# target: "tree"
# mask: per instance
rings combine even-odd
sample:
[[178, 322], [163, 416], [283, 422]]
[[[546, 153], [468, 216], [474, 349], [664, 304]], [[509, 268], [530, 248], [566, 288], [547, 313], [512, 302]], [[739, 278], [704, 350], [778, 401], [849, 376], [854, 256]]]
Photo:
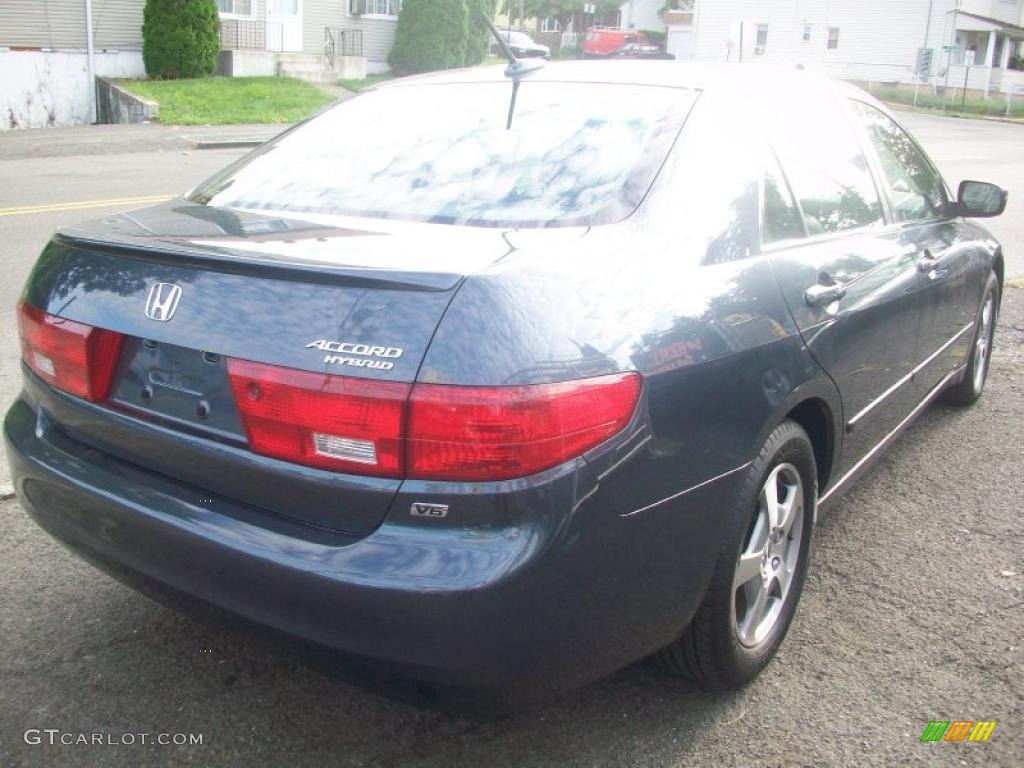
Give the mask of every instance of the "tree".
[[215, 0], [146, 0], [142, 30], [144, 63], [147, 74], [154, 79], [172, 79], [210, 76], [215, 72], [220, 45], [218, 12]]
[[492, 35], [483, 20], [482, 15], [493, 20], [495, 5], [494, 0], [467, 0], [468, 18], [468, 34], [463, 62], [463, 66], [473, 66], [482, 62], [488, 53], [492, 39]]
[[399, 73], [408, 74], [460, 67], [466, 61], [469, 26], [466, 0], [405, 0], [399, 15], [394, 44], [388, 58], [389, 65]]
[[694, 0], [667, 0], [659, 11], [659, 15], [663, 15], [667, 12], [676, 11], [693, 12], [695, 3]]
[[[576, 15], [582, 15], [583, 0], [525, 0], [524, 9], [526, 18], [533, 18], [542, 19], [550, 17], [556, 18], [563, 28], [568, 24], [570, 18]], [[595, 19], [600, 20], [614, 12], [618, 11], [620, 4], [620, 0], [591, 0], [596, 7]], [[518, 18], [520, 5], [520, 0], [504, 0], [503, 11], [509, 18]], [[588, 16], [583, 22], [589, 24], [592, 19]]]

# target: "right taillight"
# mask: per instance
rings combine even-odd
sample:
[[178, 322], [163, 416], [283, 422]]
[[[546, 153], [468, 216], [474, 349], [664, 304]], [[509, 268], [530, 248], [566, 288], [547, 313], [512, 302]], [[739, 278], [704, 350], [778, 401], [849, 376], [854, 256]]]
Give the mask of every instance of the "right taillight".
[[424, 384], [415, 385], [411, 398], [407, 441], [408, 475], [423, 479], [479, 481], [508, 479], [527, 475], [554, 467], [591, 449], [623, 429], [631, 419], [640, 391], [640, 375], [627, 373], [557, 383], [506, 387], [476, 387]]
[[234, 359], [228, 361], [229, 379], [252, 451], [262, 454], [315, 467], [353, 473], [438, 480], [489, 481], [521, 477], [554, 467], [591, 449], [623, 429], [633, 416], [641, 388], [641, 377], [633, 372], [558, 383], [501, 387], [485, 387], [425, 384], [413, 385], [315, 373]]

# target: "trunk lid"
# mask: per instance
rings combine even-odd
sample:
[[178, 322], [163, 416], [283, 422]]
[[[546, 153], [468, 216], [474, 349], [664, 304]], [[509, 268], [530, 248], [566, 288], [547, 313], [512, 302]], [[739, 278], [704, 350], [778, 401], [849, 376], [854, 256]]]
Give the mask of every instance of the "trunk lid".
[[[383, 221], [297, 218], [217, 209], [178, 200], [149, 209], [116, 216], [57, 234], [39, 260], [25, 292], [28, 303], [51, 314], [126, 334], [109, 401], [55, 418], [67, 434], [88, 445], [209, 492], [319, 526], [363, 535], [374, 529], [383, 518], [401, 480], [348, 475], [264, 458], [250, 452], [227, 377], [227, 357], [309, 371], [404, 383], [413, 382], [430, 339], [463, 277], [500, 259], [510, 249], [498, 230]], [[169, 319], [160, 318], [173, 297], [177, 302]]]

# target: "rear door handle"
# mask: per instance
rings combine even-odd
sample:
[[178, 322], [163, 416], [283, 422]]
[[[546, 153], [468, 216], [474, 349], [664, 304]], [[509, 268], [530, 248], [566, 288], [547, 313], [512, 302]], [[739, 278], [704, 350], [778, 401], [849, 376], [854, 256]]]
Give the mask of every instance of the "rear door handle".
[[805, 290], [804, 297], [807, 304], [813, 307], [821, 306], [843, 298], [846, 294], [847, 290], [845, 285], [839, 282], [833, 282], [829, 284], [818, 283]]

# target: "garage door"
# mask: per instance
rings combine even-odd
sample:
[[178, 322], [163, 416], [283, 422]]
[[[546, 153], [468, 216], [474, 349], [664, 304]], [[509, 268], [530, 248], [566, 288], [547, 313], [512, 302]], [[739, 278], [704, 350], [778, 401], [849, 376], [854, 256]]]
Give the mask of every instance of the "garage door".
[[666, 42], [666, 48], [667, 52], [675, 56], [677, 60], [691, 58], [693, 46], [693, 33], [691, 28], [677, 30], [669, 29], [667, 33]]

